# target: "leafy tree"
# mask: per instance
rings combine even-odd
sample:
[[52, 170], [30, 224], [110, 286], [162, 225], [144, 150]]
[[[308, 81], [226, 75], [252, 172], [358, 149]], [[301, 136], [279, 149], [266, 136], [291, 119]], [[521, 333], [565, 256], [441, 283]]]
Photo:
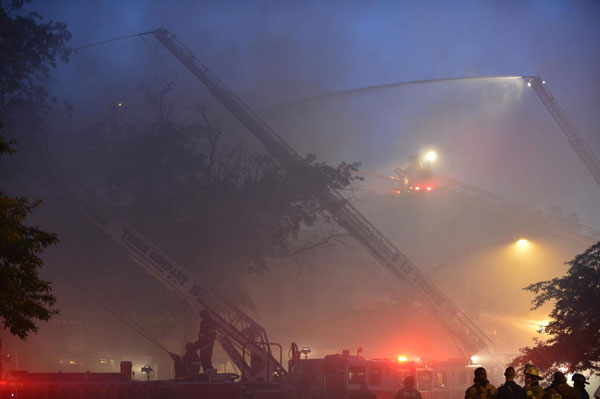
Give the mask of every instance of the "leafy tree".
[[[70, 51], [65, 42], [70, 41], [71, 35], [63, 22], [44, 21], [42, 16], [35, 12], [24, 12], [23, 7], [27, 0], [18, 0], [4, 1], [0, 0], [0, 64], [0, 118], [6, 125], [7, 130], [11, 132], [18, 129], [22, 132], [32, 133], [30, 129], [32, 123], [37, 123], [37, 127], [41, 126], [43, 114], [49, 107], [49, 93], [47, 89], [52, 69], [56, 67], [58, 61], [67, 62]], [[55, 98], [50, 98], [53, 103]]]
[[342, 163], [335, 168], [317, 160], [313, 154], [303, 159], [304, 166], [287, 173], [271, 158], [234, 133], [225, 132], [221, 124], [215, 123], [205, 107], [199, 107], [197, 120], [192, 122], [177, 121], [165, 99], [163, 88], [148, 97], [156, 118], [147, 121], [126, 122], [121, 120], [116, 130], [110, 118], [87, 134], [77, 134], [89, 143], [88, 137], [98, 140], [88, 157], [97, 159], [95, 169], [108, 196], [121, 210], [121, 214], [168, 253], [175, 254], [176, 259], [215, 281], [234, 284], [240, 274], [266, 271], [270, 260], [283, 256], [300, 256], [308, 254], [310, 250], [338, 242], [346, 235], [336, 229], [330, 218], [316, 199], [316, 193], [327, 185], [341, 189], [351, 188], [358, 165]]
[[[5, 136], [18, 137], [21, 143], [34, 144], [42, 129], [45, 113], [56, 100], [50, 97], [47, 89], [51, 72], [59, 61], [67, 62], [69, 53], [66, 43], [71, 37], [64, 23], [50, 21], [44, 22], [42, 16], [35, 12], [26, 12], [23, 7], [27, 0], [0, 1], [0, 118], [6, 125]], [[48, 320], [58, 312], [52, 308], [56, 301], [51, 292], [50, 283], [39, 278], [38, 272], [43, 263], [39, 256], [46, 247], [58, 241], [55, 235], [24, 224], [26, 217], [40, 206], [41, 202], [23, 197], [10, 197], [0, 190], [0, 318], [10, 333], [24, 339], [31, 333], [38, 330], [35, 320]], [[0, 137], [0, 154], [14, 152], [14, 141]], [[7, 180], [16, 178], [16, 173], [9, 173]]]
[[600, 305], [600, 241], [565, 264], [570, 265], [566, 275], [562, 277], [529, 285], [525, 289], [537, 294], [533, 301], [534, 309], [538, 308], [549, 301], [555, 301], [554, 308], [550, 314], [552, 321], [539, 332], [549, 336], [546, 340], [536, 339], [536, 346], [521, 348], [521, 355], [514, 360], [514, 365], [520, 366], [528, 363], [532, 363], [549, 374], [558, 366], [565, 366], [572, 371], [592, 370], [600, 373]]
[[[0, 190], [0, 317], [3, 321], [4, 327], [12, 334], [24, 339], [32, 332], [37, 332], [36, 320], [48, 320], [59, 311], [51, 309], [56, 300], [51, 293], [50, 282], [39, 279], [38, 272], [43, 263], [39, 256], [46, 247], [57, 242], [57, 237], [53, 234], [44, 231], [37, 227], [26, 226], [24, 223], [25, 217], [40, 205], [40, 201], [31, 201], [24, 197], [9, 197]], [[0, 137], [0, 154], [14, 152], [10, 142]]]

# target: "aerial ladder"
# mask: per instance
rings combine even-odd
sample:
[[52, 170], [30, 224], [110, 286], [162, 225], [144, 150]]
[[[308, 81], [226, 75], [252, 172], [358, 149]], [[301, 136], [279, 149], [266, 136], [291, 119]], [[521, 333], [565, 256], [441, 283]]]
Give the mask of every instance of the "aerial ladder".
[[544, 229], [550, 233], [567, 239], [575, 243], [587, 246], [596, 242], [600, 241], [600, 231], [581, 224], [577, 220], [573, 220], [566, 216], [537, 208], [531, 205], [520, 203], [448, 177], [437, 176], [433, 179], [436, 190], [463, 204], [498, 216]]
[[[315, 178], [323, 183], [320, 191], [316, 195], [323, 208], [329, 212], [337, 223], [370, 252], [375, 259], [399, 280], [407, 283], [419, 301], [428, 308], [433, 315], [443, 323], [461, 351], [468, 357], [480, 351], [493, 351], [493, 341], [458, 307], [440, 290], [399, 250], [369, 221], [336, 190], [330, 187], [322, 176], [315, 174]], [[270, 155], [277, 160], [283, 169], [292, 174], [296, 171], [310, 168], [294, 150], [238, 97], [214, 75], [167, 29], [161, 28], [143, 34], [151, 34], [206, 86], [213, 97], [236, 118], [259, 140]], [[402, 291], [406, 284], [398, 284], [397, 289], [399, 294], [405, 296]]]
[[[507, 219], [512, 220], [520, 224], [524, 224], [543, 229], [549, 233], [577, 244], [588, 246], [600, 240], [600, 231], [579, 223], [576, 217], [561, 214], [561, 213], [539, 209], [529, 204], [521, 203], [504, 197], [446, 176], [433, 176], [433, 171], [427, 182], [435, 193], [443, 194], [458, 203]], [[402, 188], [394, 192], [400, 194], [406, 192], [406, 184], [402, 187], [403, 178], [362, 170], [361, 174], [400, 183]], [[422, 195], [430, 195], [425, 191]], [[403, 169], [397, 168], [396, 172]]]
[[276, 344], [269, 342], [265, 329], [240, 309], [223, 296], [208, 288], [195, 277], [111, 211], [96, 197], [84, 187], [79, 184], [59, 167], [49, 162], [36, 172], [41, 173], [41, 182], [47, 190], [79, 213], [102, 231], [125, 250], [132, 260], [184, 299], [197, 315], [204, 309], [209, 311], [216, 327], [218, 342], [245, 378], [249, 380], [261, 378], [268, 382], [274, 374], [282, 376], [288, 373], [279, 360], [274, 357], [271, 347]]
[[548, 110], [567, 138], [568, 142], [575, 151], [580, 159], [592, 175], [598, 185], [600, 186], [600, 162], [587, 143], [578, 134], [574, 126], [565, 113], [562, 108], [547, 87], [546, 82], [538, 76], [525, 76], [524, 78], [527, 82], [528, 87], [532, 87], [540, 100]]

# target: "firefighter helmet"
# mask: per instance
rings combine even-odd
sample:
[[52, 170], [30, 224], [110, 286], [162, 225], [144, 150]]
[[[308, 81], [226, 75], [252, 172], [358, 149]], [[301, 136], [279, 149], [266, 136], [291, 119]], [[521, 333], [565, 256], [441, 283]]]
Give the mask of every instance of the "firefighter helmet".
[[574, 375], [573, 373], [572, 380], [574, 382], [578, 382], [586, 384], [590, 385], [588, 384], [590, 383], [586, 381], [586, 377], [583, 375], [579, 373], [575, 373]]
[[541, 380], [542, 378], [540, 375], [539, 371], [534, 365], [528, 364], [525, 369], [524, 372], [524, 374], [528, 375]]
[[567, 381], [567, 379], [563, 372], [558, 371], [553, 374], [553, 381], [559, 384], [566, 383]]

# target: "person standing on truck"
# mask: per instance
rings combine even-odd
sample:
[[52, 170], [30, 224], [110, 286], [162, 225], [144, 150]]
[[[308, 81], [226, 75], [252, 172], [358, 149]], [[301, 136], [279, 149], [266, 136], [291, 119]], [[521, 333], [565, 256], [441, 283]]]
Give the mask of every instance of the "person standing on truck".
[[174, 362], [175, 380], [194, 380], [199, 373], [200, 365], [200, 359], [197, 353], [195, 344], [188, 342], [185, 347], [186, 351], [184, 355], [182, 356], [169, 352], [170, 355]]
[[504, 384], [499, 387], [497, 391], [497, 399], [527, 399], [527, 394], [524, 388], [521, 387], [514, 382], [514, 379], [516, 375], [516, 371], [513, 367], [509, 367], [505, 369], [504, 375], [506, 380]]
[[533, 365], [527, 364], [524, 371], [525, 377], [525, 384], [524, 388], [527, 395], [527, 399], [542, 399], [545, 393], [544, 389], [539, 385], [539, 381], [542, 380], [538, 369]]
[[188, 379], [194, 380], [199, 373], [201, 364], [201, 360], [197, 353], [196, 348], [194, 343], [188, 342], [185, 347], [186, 351], [182, 359], [185, 368], [185, 372]]
[[212, 357], [214, 342], [216, 338], [216, 326], [208, 310], [206, 308], [200, 312], [201, 320], [198, 340], [196, 343], [196, 349], [200, 351], [200, 360], [204, 373], [214, 373], [215, 371], [212, 364]]
[[474, 384], [466, 390], [465, 395], [465, 399], [495, 399], [497, 391], [495, 387], [488, 382], [486, 369], [482, 367], [478, 367], [474, 372]]
[[409, 376], [404, 379], [404, 387], [399, 390], [395, 395], [394, 399], [422, 399], [420, 392], [415, 388], [415, 379], [413, 376]]

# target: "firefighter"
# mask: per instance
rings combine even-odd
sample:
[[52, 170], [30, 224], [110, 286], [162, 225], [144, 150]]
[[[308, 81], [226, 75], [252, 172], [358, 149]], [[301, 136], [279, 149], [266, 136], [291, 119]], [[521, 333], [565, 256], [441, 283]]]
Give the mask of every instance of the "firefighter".
[[587, 384], [589, 385], [589, 382], [587, 382], [585, 376], [579, 373], [575, 373], [572, 377], [572, 380], [574, 384], [575, 389], [579, 391], [581, 399], [590, 399], [589, 395], [585, 388], [586, 383]]
[[185, 347], [186, 351], [182, 359], [185, 367], [186, 373], [189, 379], [195, 379], [199, 372], [201, 364], [201, 360], [196, 351], [195, 344], [188, 342]]
[[482, 367], [478, 367], [474, 372], [474, 384], [466, 390], [465, 395], [465, 399], [489, 399], [496, 398], [496, 388], [492, 385], [491, 385], [487, 379], [487, 374], [486, 369]]
[[216, 338], [216, 326], [213, 322], [209, 310], [205, 309], [200, 312], [201, 319], [199, 335], [196, 343], [196, 347], [200, 352], [200, 360], [204, 373], [214, 373], [215, 371], [212, 365], [212, 357], [214, 342]]
[[499, 387], [497, 391], [497, 399], [527, 399], [527, 394], [524, 388], [521, 387], [514, 382], [514, 379], [516, 375], [515, 369], [513, 367], [509, 367], [505, 369], [504, 375], [506, 380], [504, 384]]
[[168, 352], [174, 361], [175, 377], [176, 380], [194, 380], [199, 373], [200, 365], [200, 359], [197, 353], [195, 344], [188, 342], [185, 347], [186, 351], [184, 355], [182, 356]]
[[553, 381], [551, 385], [545, 389], [545, 394], [543, 399], [581, 399], [579, 391], [575, 388], [571, 387], [567, 384], [567, 380], [565, 376], [562, 372], [558, 371], [553, 374]]
[[525, 379], [525, 384], [524, 388], [527, 395], [527, 399], [542, 399], [544, 396], [544, 389], [539, 385], [539, 381], [542, 380], [538, 369], [533, 365], [527, 364], [524, 371]]
[[420, 392], [415, 388], [415, 379], [413, 376], [409, 376], [404, 379], [404, 387], [399, 390], [395, 395], [394, 399], [422, 399]]

